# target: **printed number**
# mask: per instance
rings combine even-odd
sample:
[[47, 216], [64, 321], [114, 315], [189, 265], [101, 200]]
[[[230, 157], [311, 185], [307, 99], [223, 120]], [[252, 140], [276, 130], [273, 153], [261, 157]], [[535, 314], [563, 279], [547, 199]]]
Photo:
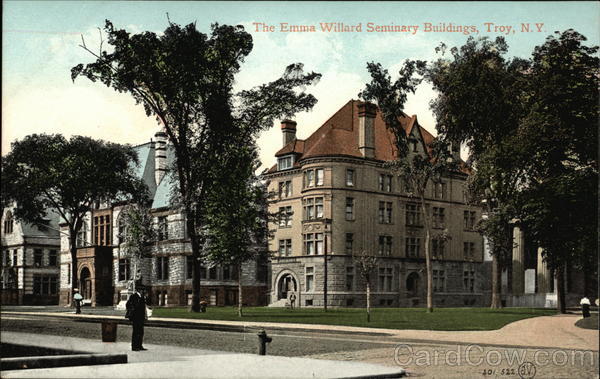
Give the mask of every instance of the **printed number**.
[[484, 369], [482, 375], [483, 373], [483, 376], [493, 375], [494, 374], [494, 370], [490, 369]]

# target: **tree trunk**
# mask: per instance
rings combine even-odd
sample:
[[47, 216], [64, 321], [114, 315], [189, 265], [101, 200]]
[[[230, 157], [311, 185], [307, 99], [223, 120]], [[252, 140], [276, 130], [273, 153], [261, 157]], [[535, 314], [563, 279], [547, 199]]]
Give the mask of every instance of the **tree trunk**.
[[491, 277], [492, 283], [491, 287], [492, 292], [491, 303], [490, 308], [494, 309], [498, 309], [502, 308], [501, 295], [501, 275], [502, 269], [498, 258], [497, 253], [492, 255], [492, 279]]
[[366, 300], [367, 318], [367, 322], [370, 322], [370, 302], [371, 294], [370, 287], [370, 283], [368, 280], [366, 283]]
[[420, 196], [422, 213], [423, 213], [423, 220], [425, 233], [425, 237], [424, 246], [426, 266], [427, 278], [427, 312], [429, 313], [433, 312], [433, 273], [430, 250], [430, 227], [429, 218], [426, 209], [424, 196]]
[[243, 313], [242, 309], [243, 303], [243, 297], [242, 276], [242, 265], [238, 263], [238, 315], [239, 317], [243, 317]]
[[74, 289], [78, 288], [77, 279], [78, 281], [77, 272], [77, 242], [76, 244], [77, 236], [77, 232], [73, 228], [69, 228], [69, 245], [71, 257], [71, 273], [70, 271], [71, 279], [71, 289], [69, 294], [68, 303], [74, 306], [73, 298], [74, 294]]
[[557, 293], [557, 310], [562, 314], [566, 313], [565, 291], [564, 270], [564, 265], [560, 265], [555, 271], [557, 287], [556, 289]]
[[200, 247], [196, 233], [195, 226], [193, 219], [190, 215], [190, 213], [187, 213], [187, 218], [186, 222], [192, 249], [193, 262], [192, 279], [192, 303], [190, 307], [190, 312], [200, 312], [200, 289], [201, 291], [200, 282], [200, 271], [201, 267], [200, 254]]

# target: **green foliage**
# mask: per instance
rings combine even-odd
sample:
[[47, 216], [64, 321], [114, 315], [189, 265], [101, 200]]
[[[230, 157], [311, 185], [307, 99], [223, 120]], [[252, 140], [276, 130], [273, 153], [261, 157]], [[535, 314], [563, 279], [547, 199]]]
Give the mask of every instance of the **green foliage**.
[[[201, 258], [201, 247], [204, 243], [204, 233], [208, 211], [226, 203], [211, 204], [215, 193], [230, 183], [214, 170], [220, 163], [220, 157], [229, 152], [232, 146], [253, 150], [257, 133], [272, 126], [274, 119], [311, 109], [317, 101], [313, 96], [304, 92], [304, 87], [316, 83], [321, 74], [303, 72], [303, 66], [299, 63], [288, 66], [281, 78], [267, 84], [237, 94], [233, 92], [235, 78], [245, 58], [253, 48], [252, 37], [243, 27], [213, 24], [210, 36], [198, 31], [194, 23], [184, 27], [171, 23], [161, 36], [148, 32], [132, 35], [124, 30], [116, 29], [110, 21], [106, 21], [105, 30], [114, 52], [92, 52], [84, 43], [82, 47], [95, 56], [97, 61], [86, 65], [80, 64], [72, 68], [72, 79], [83, 76], [93, 81], [98, 81], [120, 92], [130, 93], [138, 103], [143, 104], [147, 114], [155, 116], [164, 128], [174, 149], [174, 170], [178, 192], [173, 202], [184, 210], [193, 254], [197, 260]], [[195, 264], [193, 274], [193, 310], [199, 309], [199, 264]], [[248, 177], [241, 177], [244, 183]]]
[[[76, 236], [82, 225], [84, 217], [94, 201], [112, 201], [116, 199], [140, 201], [147, 199], [147, 189], [145, 183], [136, 177], [133, 167], [138, 163], [135, 151], [129, 146], [95, 140], [88, 137], [74, 136], [68, 140], [61, 135], [33, 134], [13, 143], [11, 152], [3, 159], [2, 180], [12, 184], [2, 188], [8, 192], [2, 195], [15, 202], [14, 215], [20, 220], [37, 224], [44, 223], [47, 210], [52, 209], [56, 210], [68, 228], [72, 267], [77, 267], [76, 246]], [[71, 270], [71, 282], [74, 287], [77, 282], [76, 270]]]
[[141, 204], [129, 204], [120, 213], [118, 219], [119, 228], [123, 227], [123, 232], [119, 237], [119, 241], [122, 245], [122, 252], [126, 255], [131, 256], [139, 262], [142, 258], [149, 257], [151, 243], [156, 240], [156, 231], [154, 225], [153, 218], [148, 207]]
[[545, 43], [534, 50], [526, 95], [526, 106], [529, 111], [522, 120], [519, 136], [525, 142], [527, 150], [534, 152], [526, 162], [529, 176], [526, 190], [521, 194], [520, 201], [521, 216], [535, 243], [544, 248], [545, 258], [551, 268], [560, 268], [569, 262], [588, 271], [597, 271], [597, 232], [598, 134], [600, 73], [597, 46], [589, 47], [582, 45], [586, 38], [572, 29], [548, 37]]
[[223, 176], [218, 179], [219, 187], [209, 194], [206, 208], [207, 214], [206, 224], [207, 232], [207, 259], [213, 263], [239, 265], [257, 257], [259, 253], [263, 253], [266, 247], [267, 227], [264, 215], [266, 211], [265, 195], [263, 187], [254, 173], [259, 164], [256, 151], [242, 148], [232, 148], [228, 154], [224, 154], [219, 158], [220, 164], [215, 167], [216, 171], [215, 175]]
[[503, 37], [499, 37], [492, 41], [486, 37], [478, 38], [469, 37], [466, 43], [459, 48], [454, 47], [450, 49], [450, 57], [445, 59], [446, 46], [442, 44], [436, 49], [442, 56], [427, 68], [425, 78], [440, 95], [430, 103], [436, 117], [438, 132], [447, 136], [449, 140], [458, 143], [467, 143], [472, 157], [476, 158], [490, 147], [502, 141], [505, 136], [510, 135], [516, 130], [518, 118], [521, 110], [519, 89], [522, 85], [522, 75], [527, 69], [527, 62], [520, 59], [506, 60], [504, 56], [509, 48]]
[[108, 200], [127, 195], [137, 198], [145, 196], [145, 185], [136, 177], [133, 169], [137, 161], [137, 156], [131, 147], [91, 139], [87, 137], [75, 136], [68, 140], [61, 135], [33, 134], [13, 143], [11, 152], [3, 159], [3, 180], [11, 183], [7, 197], [16, 201], [15, 217], [28, 222], [43, 222], [46, 209], [56, 209], [72, 230], [79, 230], [84, 215], [90, 208], [92, 202], [98, 200]]

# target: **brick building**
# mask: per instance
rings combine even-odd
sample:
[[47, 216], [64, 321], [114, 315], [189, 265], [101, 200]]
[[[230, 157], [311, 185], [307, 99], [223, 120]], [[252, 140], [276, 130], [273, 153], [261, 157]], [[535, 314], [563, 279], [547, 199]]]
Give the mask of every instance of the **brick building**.
[[[295, 292], [297, 303], [302, 306], [322, 306], [324, 297], [324, 260], [327, 259], [328, 306], [363, 306], [365, 301], [364, 288], [354, 267], [352, 254], [364, 250], [377, 254], [380, 259], [371, 301], [376, 306], [419, 306], [425, 303], [426, 283], [424, 244], [430, 243], [433, 259], [433, 277], [436, 306], [484, 305], [484, 294], [483, 239], [473, 228], [481, 216], [481, 209], [465, 204], [464, 185], [467, 175], [460, 171], [448, 174], [441, 182], [428, 189], [427, 204], [433, 224], [432, 241], [425, 241], [418, 200], [406, 192], [404, 184], [385, 167], [383, 163], [393, 159], [393, 137], [373, 105], [352, 100], [347, 103], [305, 140], [295, 139], [296, 122], [282, 121], [283, 147], [276, 153], [277, 163], [264, 174], [269, 190], [278, 194], [269, 211], [282, 215], [273, 227], [275, 231], [268, 250], [277, 251], [271, 262], [271, 305], [284, 305], [291, 292]], [[426, 154], [427, 145], [434, 137], [418, 123], [416, 116], [404, 116], [400, 121], [409, 139], [411, 153]], [[452, 238], [445, 242], [436, 237], [445, 230]], [[458, 160], [458, 148], [453, 154]]]
[[[159, 306], [188, 305], [191, 301], [191, 246], [187, 237], [184, 214], [169, 204], [172, 182], [168, 172], [174, 152], [168, 147], [166, 133], [158, 132], [155, 136], [155, 140], [135, 147], [141, 164], [136, 168], [137, 174], [148, 186], [152, 200], [151, 211], [154, 217], [158, 238], [152, 246], [152, 258], [145, 258], [138, 270], [152, 303]], [[124, 227], [120, 221], [120, 214], [127, 205], [121, 202], [114, 202], [109, 204], [98, 204], [88, 213], [78, 240], [78, 274], [80, 291], [84, 297], [84, 301], [93, 305], [112, 305], [121, 302], [121, 291], [127, 290], [127, 285], [133, 277], [133, 263], [122, 245], [119, 237]], [[237, 268], [228, 266], [212, 266], [207, 264], [201, 271], [201, 298], [212, 305], [237, 305]], [[242, 269], [242, 281], [245, 305], [265, 305], [267, 296], [266, 277], [266, 262], [255, 261], [246, 263]], [[68, 239], [64, 234], [61, 241], [61, 304], [66, 304], [70, 301], [69, 297], [71, 261], [68, 249]]]
[[12, 304], [17, 305], [39, 305], [58, 304], [59, 272], [59, 251], [60, 247], [58, 225], [59, 216], [55, 212], [49, 211], [46, 218], [47, 224], [41, 225], [20, 222], [13, 217], [12, 208], [8, 208], [3, 211], [1, 226], [1, 246], [0, 299], [0, 303], [4, 305]]

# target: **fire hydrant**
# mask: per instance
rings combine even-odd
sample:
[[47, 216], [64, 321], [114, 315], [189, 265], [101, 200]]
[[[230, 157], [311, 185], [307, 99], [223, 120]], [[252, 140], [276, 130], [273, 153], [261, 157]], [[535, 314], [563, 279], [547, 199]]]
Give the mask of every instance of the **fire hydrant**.
[[262, 329], [257, 335], [259, 339], [258, 351], [258, 355], [266, 355], [266, 344], [271, 342], [272, 338], [267, 336], [266, 332]]

